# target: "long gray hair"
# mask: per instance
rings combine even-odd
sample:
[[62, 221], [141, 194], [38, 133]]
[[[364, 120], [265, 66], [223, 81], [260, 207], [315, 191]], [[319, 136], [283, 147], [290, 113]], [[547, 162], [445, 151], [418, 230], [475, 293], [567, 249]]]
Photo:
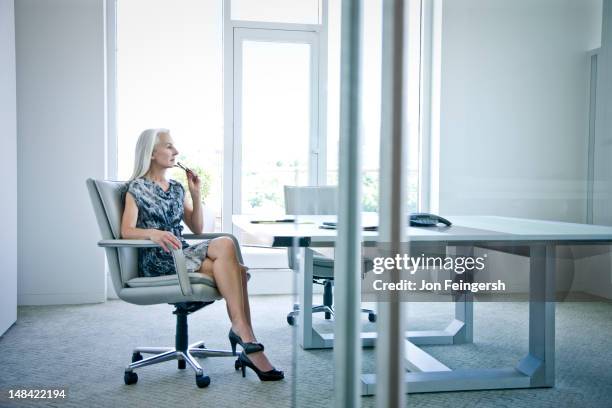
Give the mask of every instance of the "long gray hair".
[[151, 160], [154, 149], [158, 142], [162, 133], [169, 133], [168, 129], [159, 128], [157, 129], [147, 129], [142, 132], [139, 137], [136, 145], [134, 167], [133, 173], [129, 180], [132, 180], [144, 176], [150, 168]]

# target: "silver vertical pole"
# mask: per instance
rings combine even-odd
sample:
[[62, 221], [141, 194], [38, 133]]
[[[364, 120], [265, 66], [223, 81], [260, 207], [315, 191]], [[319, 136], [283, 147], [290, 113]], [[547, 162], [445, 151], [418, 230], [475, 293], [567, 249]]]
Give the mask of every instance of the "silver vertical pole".
[[335, 272], [336, 306], [334, 355], [335, 363], [335, 381], [334, 406], [338, 408], [359, 407], [360, 401], [361, 344], [359, 323], [361, 287], [360, 270], [361, 246], [361, 168], [360, 145], [360, 44], [361, 0], [342, 0], [341, 34], [341, 76], [339, 170], [339, 205], [337, 251]]
[[[383, 27], [381, 119], [379, 229], [379, 241], [390, 244], [390, 256], [400, 252], [400, 243], [406, 240], [406, 191], [405, 164], [406, 151], [404, 113], [404, 33], [405, 9], [403, 0], [383, 0]], [[377, 384], [376, 399], [378, 407], [398, 407], [405, 406], [404, 384], [404, 352], [405, 344], [404, 315], [398, 293], [393, 293], [387, 302], [378, 302], [377, 371]], [[399, 274], [397, 270], [389, 271], [392, 281], [399, 281]]]

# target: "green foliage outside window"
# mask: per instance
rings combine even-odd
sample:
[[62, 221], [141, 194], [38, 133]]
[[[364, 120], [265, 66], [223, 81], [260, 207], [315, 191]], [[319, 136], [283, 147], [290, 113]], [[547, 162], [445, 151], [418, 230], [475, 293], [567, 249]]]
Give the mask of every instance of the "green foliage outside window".
[[[211, 174], [200, 166], [194, 165], [185, 159], [185, 157], [181, 155], [178, 161], [185, 166], [190, 169], [200, 177], [201, 181], [201, 186], [200, 190], [201, 196], [202, 201], [205, 201], [208, 196], [209, 196], [212, 183], [212, 178]], [[189, 191], [187, 179], [185, 171], [177, 167], [172, 169], [170, 177], [175, 180], [181, 183], [185, 190], [186, 194], [189, 194]]]

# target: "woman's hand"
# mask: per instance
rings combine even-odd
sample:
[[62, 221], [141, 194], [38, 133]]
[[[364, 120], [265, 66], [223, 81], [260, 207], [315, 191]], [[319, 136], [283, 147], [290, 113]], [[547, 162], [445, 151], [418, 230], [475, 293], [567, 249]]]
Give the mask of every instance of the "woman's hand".
[[182, 244], [175, 235], [168, 231], [152, 230], [150, 236], [150, 240], [151, 240], [161, 246], [165, 250], [163, 251], [169, 252], [169, 248], [174, 247], [174, 249], [178, 249], [182, 248]]
[[200, 202], [201, 180], [197, 174], [190, 170], [187, 170], [186, 173], [189, 191], [194, 202], [199, 200]]

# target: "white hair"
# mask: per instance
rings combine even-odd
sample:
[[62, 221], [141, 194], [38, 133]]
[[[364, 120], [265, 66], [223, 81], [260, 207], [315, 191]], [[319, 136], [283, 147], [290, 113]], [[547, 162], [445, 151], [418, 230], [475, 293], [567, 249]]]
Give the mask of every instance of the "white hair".
[[151, 160], [154, 149], [160, 139], [160, 134], [165, 133], [169, 133], [168, 129], [159, 128], [157, 129], [147, 129], [142, 132], [139, 137], [136, 145], [134, 167], [133, 173], [129, 180], [132, 180], [144, 176], [150, 168]]

